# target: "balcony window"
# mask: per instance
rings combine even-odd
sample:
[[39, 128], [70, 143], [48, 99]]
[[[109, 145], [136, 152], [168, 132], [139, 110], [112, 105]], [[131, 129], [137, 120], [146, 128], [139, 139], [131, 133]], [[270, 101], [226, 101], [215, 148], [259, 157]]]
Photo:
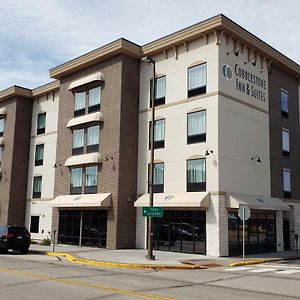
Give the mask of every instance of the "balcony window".
[[[165, 119], [159, 119], [161, 120], [156, 120], [154, 123], [154, 149], [164, 148], [165, 144]], [[151, 147], [151, 121], [149, 124], [149, 150]]]
[[98, 171], [98, 167], [96, 166], [85, 167], [85, 188], [84, 193], [86, 194], [97, 193], [97, 189]]
[[202, 111], [195, 112], [187, 114], [187, 123], [188, 121], [187, 128], [187, 144], [191, 144], [195, 143], [204, 142], [206, 141], [206, 111], [204, 110]]
[[41, 198], [42, 181], [42, 176], [36, 176], [35, 178], [34, 176], [33, 185], [33, 198]]
[[289, 135], [289, 131], [284, 129], [282, 131], [282, 148], [283, 156], [288, 157], [290, 156], [290, 150]]
[[283, 190], [284, 198], [290, 199], [291, 197], [291, 171], [287, 169], [284, 169], [283, 172]]
[[86, 114], [85, 113], [85, 101], [86, 93], [85, 91], [83, 92], [76, 92], [75, 95], [75, 101], [74, 116], [78, 116]]
[[[154, 170], [153, 171], [153, 192], [156, 193], [163, 193], [164, 191], [164, 163], [157, 163], [153, 164], [153, 166]], [[148, 167], [148, 181], [150, 184], [150, 164]], [[150, 186], [148, 186], [148, 190], [150, 191]]]
[[40, 113], [39, 115], [38, 113], [37, 124], [37, 135], [42, 134], [46, 133], [45, 132], [46, 122], [46, 113]]
[[98, 152], [99, 150], [99, 125], [95, 126], [89, 127], [87, 129], [87, 151], [85, 152], [89, 153], [94, 152]]
[[97, 88], [93, 88], [88, 91], [89, 103], [88, 111], [89, 113], [93, 112], [98, 111], [100, 110], [101, 92], [101, 88], [99, 87], [95, 87]]
[[4, 119], [2, 119], [4, 118], [0, 119], [0, 137], [2, 137], [4, 132]]
[[81, 194], [82, 190], [82, 168], [72, 168], [71, 171], [71, 179], [70, 190], [70, 194]]
[[84, 150], [84, 129], [78, 129], [73, 131], [73, 143], [72, 154], [75, 155], [83, 154]]
[[195, 159], [191, 160], [187, 160], [187, 192], [195, 192], [206, 191], [206, 163], [205, 159]]
[[190, 97], [206, 93], [207, 72], [206, 62], [202, 64], [198, 65], [190, 68], [188, 68], [188, 97]]
[[38, 144], [40, 145], [36, 145], [35, 156], [35, 166], [41, 166], [43, 165], [44, 151], [44, 144]]
[[280, 97], [281, 101], [281, 115], [285, 117], [288, 117], [289, 110], [288, 109], [288, 93], [282, 90], [281, 91]]
[[[154, 102], [155, 106], [165, 104], [166, 83], [166, 76], [161, 76], [163, 77], [156, 78], [155, 81], [155, 93]], [[150, 95], [152, 95], [152, 91], [153, 80], [151, 80], [150, 83]], [[152, 96], [150, 98], [150, 107], [152, 107]]]

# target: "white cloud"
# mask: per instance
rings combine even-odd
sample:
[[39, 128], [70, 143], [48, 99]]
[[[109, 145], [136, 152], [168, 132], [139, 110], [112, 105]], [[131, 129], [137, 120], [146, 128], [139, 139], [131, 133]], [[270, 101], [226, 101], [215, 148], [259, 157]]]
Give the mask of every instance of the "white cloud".
[[245, 28], [297, 62], [300, 62], [300, 23], [294, 0], [261, 1], [221, 0], [167, 0], [163, 1], [157, 0], [148, 1], [128, 0], [119, 1], [113, 0], [43, 0], [1, 0], [0, 5], [0, 71], [2, 75], [0, 81], [0, 89], [16, 84], [32, 88], [50, 81], [47, 73], [50, 68], [98, 47], [122, 36], [138, 44], [143, 44], [217, 14], [223, 13]]

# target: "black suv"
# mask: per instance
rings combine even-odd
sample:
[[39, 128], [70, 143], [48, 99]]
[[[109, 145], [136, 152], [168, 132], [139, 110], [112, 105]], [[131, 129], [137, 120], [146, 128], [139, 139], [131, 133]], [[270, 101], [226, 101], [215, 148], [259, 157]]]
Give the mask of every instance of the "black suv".
[[0, 252], [3, 253], [7, 253], [9, 249], [18, 250], [20, 250], [22, 254], [27, 254], [28, 250], [30, 246], [30, 234], [26, 228], [27, 227], [21, 226], [12, 225], [10, 226], [4, 225], [0, 225]]

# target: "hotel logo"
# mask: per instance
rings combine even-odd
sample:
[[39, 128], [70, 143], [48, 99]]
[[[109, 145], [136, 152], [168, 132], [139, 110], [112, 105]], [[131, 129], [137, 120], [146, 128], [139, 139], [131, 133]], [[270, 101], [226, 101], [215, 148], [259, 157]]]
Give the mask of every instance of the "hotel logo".
[[223, 77], [227, 80], [231, 80], [233, 77], [233, 73], [232, 69], [229, 65], [225, 64], [222, 67], [222, 71]]

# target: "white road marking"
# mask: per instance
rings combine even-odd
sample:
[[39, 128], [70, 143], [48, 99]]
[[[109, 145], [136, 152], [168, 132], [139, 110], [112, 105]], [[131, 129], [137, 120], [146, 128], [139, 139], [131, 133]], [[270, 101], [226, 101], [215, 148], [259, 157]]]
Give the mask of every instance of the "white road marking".
[[286, 275], [291, 274], [300, 273], [300, 272], [299, 268], [298, 270], [292, 269], [288, 269], [290, 270], [283, 270], [274, 272], [278, 274], [282, 274]]
[[250, 270], [249, 272], [257, 273], [261, 273], [275, 271], [278, 269], [270, 268], [262, 268], [258, 269]]
[[252, 267], [234, 267], [225, 269], [223, 270], [227, 271], [235, 271], [250, 270], [254, 268]]

